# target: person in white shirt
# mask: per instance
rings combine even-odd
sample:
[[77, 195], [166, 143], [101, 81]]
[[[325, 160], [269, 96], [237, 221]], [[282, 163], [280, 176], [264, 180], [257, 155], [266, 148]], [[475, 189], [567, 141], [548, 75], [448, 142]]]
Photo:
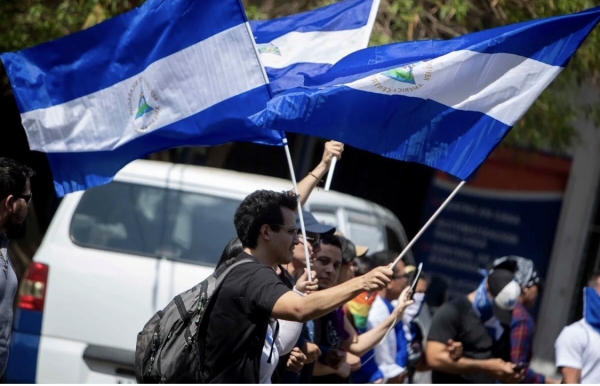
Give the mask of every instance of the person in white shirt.
[[293, 349], [302, 331], [303, 324], [301, 323], [282, 320], [273, 320], [268, 327], [266, 338], [262, 353], [260, 365], [260, 384], [272, 384], [271, 378], [279, 362], [279, 357], [288, 353]]
[[561, 371], [564, 383], [600, 384], [600, 271], [593, 274], [584, 290], [584, 314], [582, 319], [564, 328], [555, 343], [556, 361], [556, 367]]

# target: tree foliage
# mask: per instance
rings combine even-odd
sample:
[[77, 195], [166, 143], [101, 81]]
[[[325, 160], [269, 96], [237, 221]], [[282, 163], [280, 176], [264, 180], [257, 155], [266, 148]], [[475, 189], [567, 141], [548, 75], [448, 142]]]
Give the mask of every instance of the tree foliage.
[[[382, 0], [370, 44], [377, 45], [410, 40], [431, 39], [447, 39], [468, 33], [526, 20], [575, 12], [599, 5], [599, 0]], [[539, 149], [550, 149], [559, 152], [569, 147], [577, 137], [573, 124], [575, 117], [582, 114], [594, 119], [600, 127], [600, 104], [573, 105], [572, 101], [578, 86], [584, 83], [600, 86], [600, 28], [596, 28], [563, 72], [539, 98], [504, 142]], [[86, 28], [141, 4], [144, 0], [24, 0], [16, 1], [0, 0], [0, 51], [13, 51], [30, 46]], [[335, 2], [332, 0], [243, 0], [249, 19], [269, 19], [308, 10]]]

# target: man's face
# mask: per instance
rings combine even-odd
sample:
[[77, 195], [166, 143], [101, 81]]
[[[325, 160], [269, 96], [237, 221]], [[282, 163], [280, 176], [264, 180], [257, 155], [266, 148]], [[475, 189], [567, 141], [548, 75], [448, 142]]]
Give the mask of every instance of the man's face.
[[323, 244], [318, 252], [313, 255], [312, 268], [316, 273], [316, 276], [318, 280], [319, 289], [327, 289], [335, 285], [337, 282], [342, 262], [342, 256], [341, 249], [335, 246], [327, 244]]
[[399, 261], [394, 268], [391, 282], [387, 285], [387, 296], [390, 298], [395, 298], [399, 297], [402, 291], [406, 288], [408, 281], [405, 275], [405, 264], [401, 261]]
[[7, 232], [16, 232], [21, 228], [28, 212], [29, 201], [31, 197], [30, 181], [27, 178], [25, 189], [21, 195], [13, 196], [9, 201], [5, 201], [6, 208], [9, 213], [6, 221], [6, 225]]
[[537, 285], [533, 285], [532, 287], [524, 288], [522, 288], [522, 296], [523, 301], [522, 303], [524, 307], [529, 308], [534, 307], [538, 297], [539, 291], [539, 289]]
[[271, 243], [273, 251], [278, 256], [277, 264], [286, 264], [290, 263], [293, 257], [295, 247], [298, 245], [299, 241], [298, 242], [297, 232], [295, 224], [295, 213], [291, 210], [287, 208], [281, 208], [283, 219], [283, 224], [277, 232], [270, 232], [272, 243]]

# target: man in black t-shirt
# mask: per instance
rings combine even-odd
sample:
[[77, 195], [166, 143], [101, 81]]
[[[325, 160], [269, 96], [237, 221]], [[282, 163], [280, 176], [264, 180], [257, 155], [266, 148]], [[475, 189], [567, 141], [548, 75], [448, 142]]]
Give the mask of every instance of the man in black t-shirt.
[[367, 274], [325, 291], [319, 291], [306, 296], [302, 296], [286, 287], [279, 278], [273, 268], [278, 264], [287, 264], [291, 261], [293, 247], [298, 244], [298, 230], [295, 224], [295, 210], [298, 203], [297, 195], [290, 193], [261, 190], [253, 193], [244, 199], [236, 211], [234, 221], [237, 234], [245, 250], [237, 259], [250, 259], [250, 263], [243, 264], [233, 269], [223, 282], [206, 314], [206, 327], [199, 339], [199, 345], [202, 349], [201, 379], [202, 383], [259, 383], [260, 360], [270, 318], [302, 322], [314, 319], [330, 312], [364, 291], [378, 291], [389, 283], [392, 271], [385, 267], [378, 267]]
[[[432, 383], [495, 383], [495, 381], [516, 383], [523, 379], [523, 371], [514, 371], [515, 364], [510, 363], [510, 325], [513, 309], [520, 294], [520, 286], [514, 279], [514, 272], [506, 269], [496, 269], [491, 271], [476, 290], [465, 297], [461, 297], [446, 303], [434, 314], [430, 330], [426, 350], [427, 363], [432, 369]], [[450, 339], [463, 344], [463, 357], [458, 360], [451, 359], [445, 345]]]

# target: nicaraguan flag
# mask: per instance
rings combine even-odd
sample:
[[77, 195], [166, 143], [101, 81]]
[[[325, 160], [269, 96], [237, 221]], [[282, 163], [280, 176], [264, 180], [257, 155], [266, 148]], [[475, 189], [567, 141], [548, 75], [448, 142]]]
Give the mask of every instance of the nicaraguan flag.
[[273, 20], [249, 22], [256, 40], [262, 63], [265, 67], [274, 93], [302, 85], [304, 80], [303, 74], [315, 75], [323, 73], [339, 60], [351, 53], [367, 47], [379, 6], [380, 0], [346, 0], [322, 8]]
[[304, 78], [306, 87], [293, 89], [276, 96], [269, 102], [266, 109], [252, 118], [259, 126], [333, 139], [394, 159], [421, 163], [449, 173], [463, 180], [472, 174], [543, 91], [560, 72], [600, 19], [600, 6], [579, 13], [530, 21], [461, 36], [447, 41], [435, 40], [400, 43], [368, 48], [347, 56], [322, 75]]
[[261, 129], [251, 124], [247, 117], [263, 109], [270, 98], [266, 76], [260, 63], [249, 25], [239, 0], [148, 0], [140, 7], [88, 29], [60, 39], [14, 53], [6, 53], [1, 56], [11, 83], [31, 149], [47, 153], [57, 193], [61, 196], [66, 193], [109, 182], [117, 171], [131, 161], [157, 151], [178, 146], [212, 145], [233, 141], [250, 141], [268, 144], [281, 144], [282, 136], [276, 132]]

